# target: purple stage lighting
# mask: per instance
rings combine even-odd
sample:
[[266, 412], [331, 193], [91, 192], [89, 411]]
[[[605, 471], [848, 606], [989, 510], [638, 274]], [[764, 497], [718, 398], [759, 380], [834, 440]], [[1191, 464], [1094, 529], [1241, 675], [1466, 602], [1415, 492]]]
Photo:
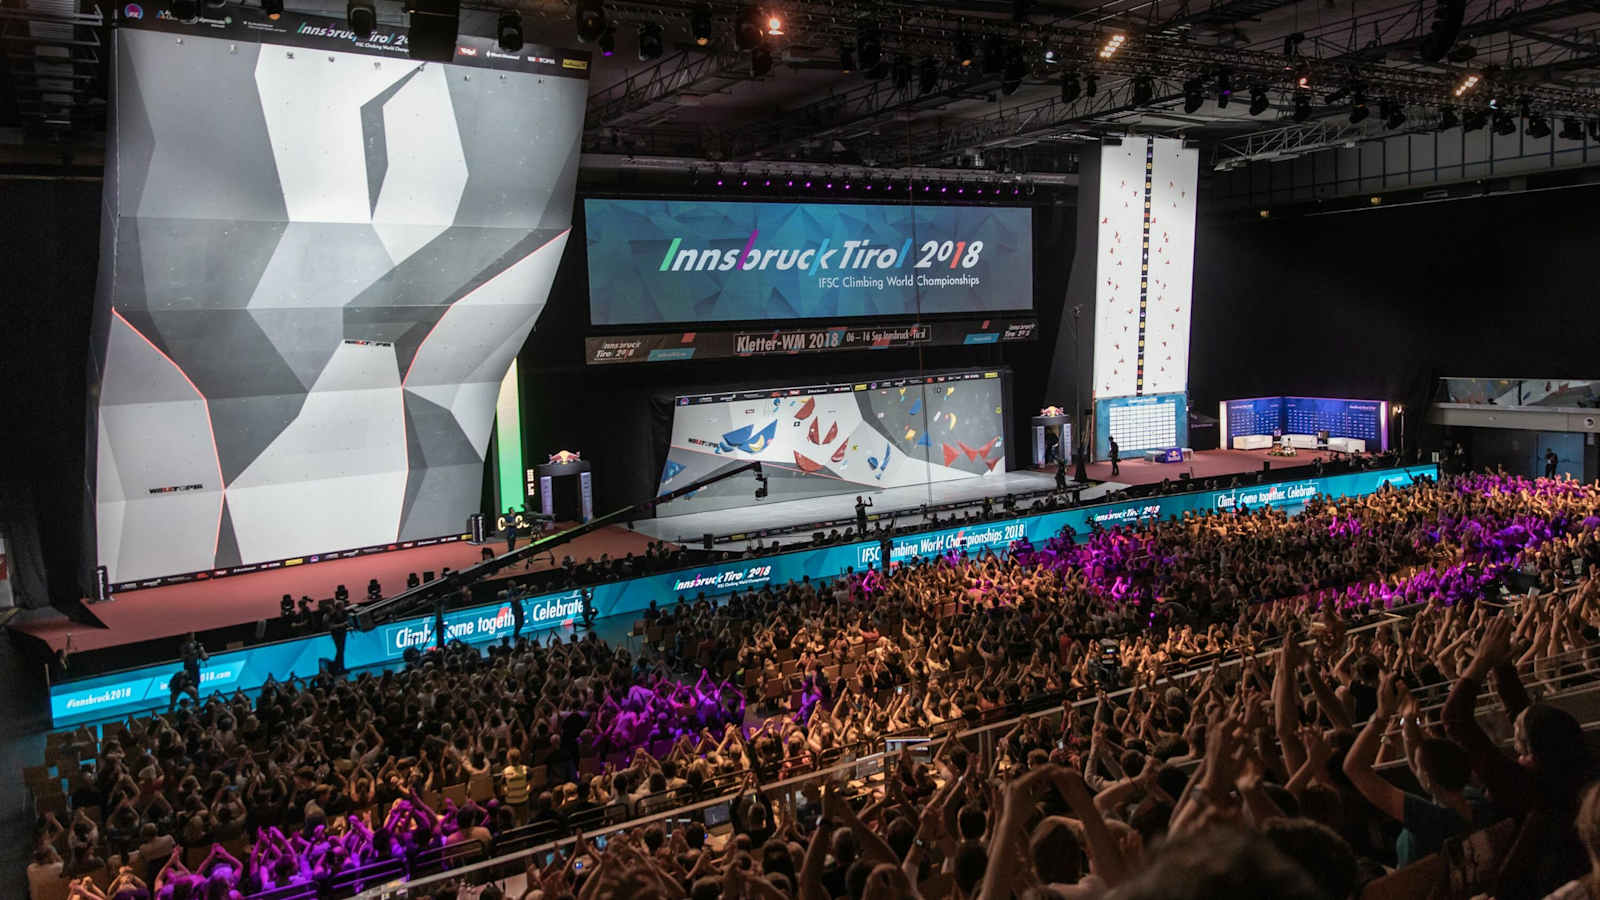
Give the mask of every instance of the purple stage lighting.
[[719, 178], [716, 182], [716, 186], [721, 187], [723, 186], [723, 180]]

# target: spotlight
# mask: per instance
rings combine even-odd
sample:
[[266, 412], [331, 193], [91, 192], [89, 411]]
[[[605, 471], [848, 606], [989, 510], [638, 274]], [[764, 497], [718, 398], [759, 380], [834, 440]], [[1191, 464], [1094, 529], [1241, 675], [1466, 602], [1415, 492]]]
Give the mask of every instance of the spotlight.
[[1582, 125], [1579, 119], [1571, 117], [1566, 117], [1562, 119], [1562, 129], [1559, 134], [1560, 139], [1571, 141], [1582, 141], [1584, 138], [1584, 133]]
[[1497, 110], [1494, 114], [1491, 129], [1495, 135], [1506, 136], [1514, 134], [1517, 130], [1517, 126], [1510, 112], [1505, 110]]
[[1471, 132], [1483, 129], [1488, 124], [1488, 115], [1487, 111], [1479, 109], [1464, 111], [1462, 117], [1462, 128], [1464, 132]]
[[1061, 99], [1063, 103], [1070, 103], [1076, 100], [1081, 92], [1081, 83], [1078, 75], [1073, 72], [1068, 72], [1063, 77], [1061, 85]]
[[1059, 62], [1059, 57], [1057, 53], [1054, 49], [1046, 49], [1043, 54], [1043, 62], [1048, 65], [1053, 65]]
[[771, 73], [773, 66], [773, 58], [770, 50], [763, 46], [758, 46], [751, 51], [751, 71], [753, 77], [762, 77]]
[[519, 52], [524, 43], [523, 31], [521, 17], [515, 12], [509, 11], [501, 14], [498, 19], [497, 28], [498, 44], [501, 49], [509, 53]]
[[953, 43], [954, 47], [954, 55], [959, 65], [964, 68], [972, 65], [974, 58], [973, 42], [970, 36], [963, 33], [956, 35]]
[[1459, 98], [1478, 84], [1481, 79], [1477, 74], [1469, 74], [1460, 82], [1454, 90], [1454, 95]]
[[1407, 120], [1403, 105], [1399, 102], [1389, 99], [1381, 99], [1380, 104], [1380, 112], [1386, 128], [1391, 130], [1399, 127]]
[[1000, 36], [992, 34], [983, 37], [982, 70], [985, 75], [993, 75], [1000, 74], [1006, 67], [1006, 45]]
[[600, 35], [598, 39], [597, 44], [603, 57], [609, 57], [613, 55], [615, 51], [615, 30], [608, 26]]
[[931, 57], [924, 57], [918, 65], [918, 88], [919, 94], [924, 95], [931, 93], [937, 88], [940, 74], [937, 61]]
[[1148, 105], [1154, 97], [1154, 87], [1152, 78], [1148, 75], [1137, 75], [1133, 80], [1132, 96], [1134, 105], [1141, 106]]
[[703, 47], [710, 43], [712, 28], [712, 14], [709, 8], [702, 7], [691, 14], [691, 34], [696, 45]]
[[1085, 92], [1088, 97], [1092, 97], [1096, 96], [1098, 84], [1096, 73], [1090, 72], [1085, 78]]
[[1530, 137], [1536, 139], [1543, 139], [1549, 137], [1552, 131], [1549, 121], [1544, 115], [1538, 114], [1528, 115], [1525, 132]]
[[639, 26], [637, 33], [638, 57], [639, 61], [648, 61], [658, 59], [664, 52], [663, 30], [661, 25], [654, 23], [646, 23]]
[[602, 0], [579, 0], [575, 14], [578, 40], [585, 43], [591, 43], [600, 39], [607, 29], [607, 18]]
[[1356, 124], [1365, 120], [1369, 114], [1365, 95], [1359, 88], [1353, 92], [1349, 117], [1350, 124]]
[[1230, 69], [1221, 69], [1217, 75], [1217, 81], [1218, 97], [1217, 104], [1219, 108], [1226, 108], [1231, 99], [1232, 91], [1231, 80], [1232, 74]]
[[376, 28], [376, 13], [374, 0], [348, 0], [347, 7], [347, 23], [358, 40], [365, 40], [370, 38]]
[[1191, 78], [1184, 83], [1184, 112], [1190, 114], [1194, 113], [1204, 104], [1204, 82], [1199, 78]]
[[1250, 92], [1250, 102], [1248, 110], [1251, 116], [1256, 116], [1267, 110], [1270, 104], [1270, 100], [1266, 88], [1258, 84], [1251, 87]]
[[1021, 48], [1015, 45], [1007, 48], [1001, 83], [1002, 94], [1010, 96], [1018, 90], [1027, 72], [1027, 66]]
[[274, 21], [278, 20], [284, 9], [283, 0], [262, 0], [262, 9], [268, 19]]
[[1311, 98], [1308, 92], [1298, 89], [1293, 96], [1292, 120], [1297, 123], [1302, 123], [1308, 120], [1311, 114]]
[[1436, 128], [1441, 131], [1448, 130], [1459, 126], [1460, 122], [1453, 107], [1446, 106], [1440, 109], [1440, 119]]
[[[199, 16], [199, 0], [175, 0], [172, 4], [173, 15], [181, 21], [186, 22], [194, 22]], [[366, 32], [370, 35], [371, 28]]]
[[782, 27], [782, 21], [780, 17], [776, 15], [768, 15], [766, 22], [767, 35], [772, 36], [780, 36], [784, 34]]
[[864, 70], [870, 70], [876, 67], [882, 59], [882, 47], [880, 34], [876, 24], [864, 23], [857, 27], [856, 38], [856, 54], [860, 67]]
[[1113, 34], [1102, 47], [1099, 52], [1100, 59], [1110, 59], [1122, 47], [1126, 40], [1126, 35], [1120, 34]]
[[840, 70], [845, 73], [851, 73], [855, 68], [855, 58], [854, 49], [848, 45], [841, 45], [839, 56], [839, 60]]
[[912, 67], [910, 61], [903, 55], [897, 55], [893, 65], [893, 82], [896, 91], [905, 91], [909, 88], [912, 77]]
[[740, 8], [735, 35], [736, 45], [739, 50], [751, 50], [760, 45], [764, 38], [765, 19], [758, 7], [751, 5], [746, 5]]

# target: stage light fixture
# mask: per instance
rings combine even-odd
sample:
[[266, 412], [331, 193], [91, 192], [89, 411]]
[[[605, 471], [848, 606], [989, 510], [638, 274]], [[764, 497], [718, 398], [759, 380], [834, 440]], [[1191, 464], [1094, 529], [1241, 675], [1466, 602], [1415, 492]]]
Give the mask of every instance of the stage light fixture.
[[953, 40], [953, 46], [954, 56], [958, 64], [962, 67], [970, 67], [974, 60], [974, 45], [971, 37], [963, 33], [958, 33]]
[[1135, 106], [1146, 106], [1152, 101], [1154, 94], [1154, 88], [1153, 79], [1148, 75], [1138, 75], [1133, 78], [1132, 97]]
[[691, 13], [691, 35], [696, 45], [703, 47], [710, 43], [712, 30], [712, 14], [709, 8], [702, 7]]
[[841, 71], [847, 74], [853, 71], [856, 66], [854, 49], [848, 45], [841, 45], [839, 55], [839, 65]]
[[880, 33], [878, 27], [871, 23], [864, 23], [858, 26], [856, 33], [856, 56], [859, 64], [863, 70], [871, 70], [877, 67], [882, 58], [882, 46]]
[[1311, 98], [1308, 92], [1298, 89], [1293, 96], [1291, 119], [1297, 123], [1302, 123], [1308, 120], [1311, 114]]
[[1006, 67], [1006, 45], [1002, 38], [995, 34], [985, 35], [982, 41], [982, 55], [981, 64], [982, 72], [987, 75], [999, 75]]
[[920, 95], [926, 95], [933, 92], [938, 86], [940, 72], [938, 62], [933, 57], [924, 57], [918, 65], [918, 91]]
[[765, 19], [759, 8], [753, 5], [746, 5], [741, 8], [738, 16], [735, 34], [736, 45], [739, 50], [748, 51], [760, 45], [764, 39]]
[[1224, 68], [1217, 73], [1217, 91], [1218, 95], [1217, 104], [1218, 108], [1226, 108], [1231, 99], [1232, 93], [1232, 74], [1231, 70]]
[[1462, 128], [1465, 133], [1480, 130], [1487, 125], [1489, 117], [1487, 111], [1479, 109], [1464, 111], [1462, 117]]
[[1270, 98], [1265, 87], [1258, 84], [1252, 86], [1250, 90], [1250, 102], [1248, 110], [1251, 116], [1256, 116], [1266, 111], [1270, 104]]
[[1076, 72], [1068, 72], [1063, 77], [1061, 85], [1061, 100], [1065, 103], [1070, 103], [1076, 100], [1081, 92], [1081, 82]]
[[766, 33], [770, 36], [780, 36], [784, 34], [782, 21], [780, 17], [776, 15], [768, 15], [766, 22]]
[[1126, 35], [1118, 33], [1119, 34], [1113, 34], [1101, 48], [1099, 52], [1100, 59], [1109, 59], [1117, 53], [1125, 43], [1126, 39]]
[[1493, 115], [1491, 129], [1495, 135], [1506, 136], [1514, 134], [1517, 130], [1516, 122], [1510, 112], [1505, 110], [1496, 110]]
[[1015, 93], [1020, 87], [1027, 72], [1027, 68], [1023, 52], [1019, 46], [1013, 45], [1007, 48], [1001, 83], [1001, 93], [1008, 96]]
[[1198, 78], [1191, 78], [1184, 83], [1184, 103], [1183, 108], [1185, 113], [1193, 115], [1204, 103], [1204, 82]]
[[602, 56], [607, 57], [614, 55], [616, 42], [614, 29], [608, 26], [601, 34], [596, 42], [601, 52]]
[[358, 40], [365, 40], [371, 37], [377, 24], [375, 6], [373, 0], [347, 0], [347, 23]]
[[199, 18], [199, 0], [173, 0], [172, 7], [173, 15], [182, 22], [192, 22]]
[[1359, 88], [1353, 91], [1349, 116], [1350, 124], [1356, 124], [1362, 122], [1369, 116], [1370, 111], [1367, 105], [1365, 94]]
[[1529, 137], [1541, 140], [1550, 136], [1552, 130], [1548, 120], [1543, 114], [1532, 114], [1527, 117], [1525, 132]]
[[639, 26], [637, 33], [637, 53], [639, 61], [650, 61], [660, 58], [664, 51], [664, 42], [662, 26], [656, 23], [644, 23]]
[[579, 0], [575, 12], [578, 39], [584, 43], [593, 43], [600, 39], [607, 29], [607, 17], [602, 0]]
[[908, 91], [912, 78], [912, 66], [910, 60], [903, 55], [896, 54], [892, 67], [894, 89], [898, 92]]
[[1460, 122], [1453, 107], [1446, 106], [1440, 109], [1440, 117], [1437, 126], [1437, 130], [1442, 131], [1451, 129], [1459, 126]]
[[1454, 90], [1454, 96], [1461, 97], [1467, 92], [1474, 88], [1481, 80], [1479, 75], [1475, 74], [1467, 74]]
[[763, 77], [771, 73], [773, 66], [773, 57], [771, 51], [764, 46], [758, 46], [751, 51], [751, 72], [754, 77]]
[[269, 20], [275, 21], [279, 19], [284, 9], [284, 5], [283, 0], [262, 0], [262, 10]]
[[1059, 57], [1056, 51], [1051, 48], [1047, 48], [1043, 54], [1043, 62], [1048, 65], [1053, 65], [1059, 63]]
[[1584, 133], [1582, 125], [1579, 119], [1572, 117], [1566, 117], [1562, 119], [1562, 128], [1558, 136], [1563, 140], [1576, 141], [1582, 141], [1584, 138]]
[[497, 21], [497, 42], [501, 50], [511, 53], [519, 51], [524, 43], [521, 16], [515, 12], [502, 12]]
[[1085, 87], [1085, 93], [1088, 97], [1092, 98], [1096, 96], [1098, 87], [1098, 81], [1095, 73], [1091, 72], [1086, 75], [1084, 83]]

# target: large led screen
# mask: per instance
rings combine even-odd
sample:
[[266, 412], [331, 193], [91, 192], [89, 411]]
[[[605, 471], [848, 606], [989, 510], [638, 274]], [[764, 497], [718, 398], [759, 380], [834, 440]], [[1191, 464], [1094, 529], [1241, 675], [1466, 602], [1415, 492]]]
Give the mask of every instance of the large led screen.
[[1028, 208], [586, 199], [585, 220], [592, 325], [621, 325], [992, 312], [1032, 309], [1031, 212]]
[[93, 354], [97, 557], [118, 583], [460, 531], [477, 508], [499, 381], [539, 316], [568, 234], [586, 93], [587, 55], [529, 45], [517, 54], [501, 53], [492, 39], [461, 37], [453, 64], [421, 63], [406, 56], [404, 31], [382, 31], [359, 43], [340, 20], [286, 15], [273, 22], [251, 8], [230, 7], [228, 17], [181, 25], [164, 10], [128, 5], [114, 41], [114, 91]]
[[[864, 494], [880, 489], [983, 476], [992, 471], [1005, 472], [1003, 377], [996, 371], [977, 371], [836, 384], [785, 387], [731, 394], [677, 397], [669, 450], [660, 481], [662, 494], [746, 462], [760, 460], [768, 480], [768, 502], [844, 494]], [[671, 515], [751, 505], [753, 481], [736, 476], [672, 501], [660, 514]]]

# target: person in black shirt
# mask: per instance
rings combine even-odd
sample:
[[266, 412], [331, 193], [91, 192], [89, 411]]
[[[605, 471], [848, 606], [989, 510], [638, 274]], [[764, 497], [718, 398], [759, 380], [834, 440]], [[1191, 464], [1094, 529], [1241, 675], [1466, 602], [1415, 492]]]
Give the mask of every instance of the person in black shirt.
[[1064, 491], [1067, 483], [1065, 458], [1063, 457], [1057, 459], [1057, 464], [1055, 472], [1055, 483], [1057, 491]]
[[334, 644], [335, 652], [333, 662], [333, 670], [337, 673], [344, 673], [345, 648], [348, 624], [348, 608], [344, 601], [336, 599], [329, 608], [328, 619], [330, 634]]
[[1545, 459], [1544, 476], [1551, 478], [1556, 476], [1559, 463], [1559, 459], [1554, 450], [1547, 448], [1544, 459]]
[[193, 684], [197, 689], [201, 682], [200, 662], [209, 658], [208, 653], [198, 641], [195, 634], [191, 631], [180, 648], [180, 657], [185, 671]]
[[862, 496], [855, 497], [855, 514], [857, 525], [857, 534], [864, 534], [866, 530], [867, 518], [867, 508], [873, 505], [870, 500], [864, 500]]
[[1119, 447], [1114, 437], [1109, 439], [1109, 459], [1111, 463], [1111, 475], [1116, 476], [1120, 474], [1119, 461]]

